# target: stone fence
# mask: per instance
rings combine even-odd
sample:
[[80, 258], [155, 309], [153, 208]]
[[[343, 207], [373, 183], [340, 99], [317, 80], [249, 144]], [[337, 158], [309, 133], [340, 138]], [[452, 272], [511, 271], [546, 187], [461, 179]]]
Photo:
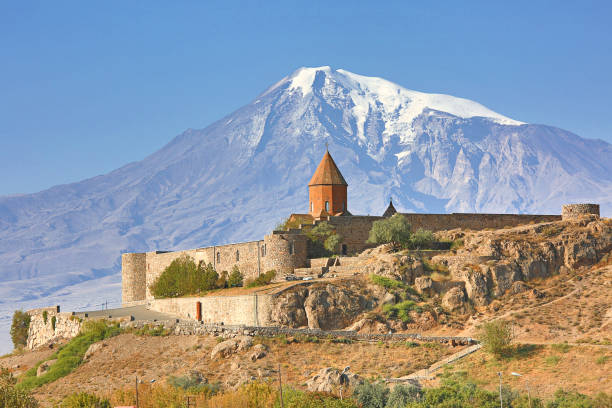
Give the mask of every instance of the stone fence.
[[144, 320], [125, 322], [120, 325], [125, 328], [141, 328], [146, 325], [151, 326], [162, 326], [170, 331], [175, 335], [212, 335], [224, 337], [230, 337], [242, 335], [270, 337], [281, 336], [299, 336], [314, 337], [322, 339], [333, 338], [344, 338], [357, 341], [372, 341], [401, 342], [408, 341], [431, 342], [446, 344], [461, 345], [477, 344], [478, 340], [468, 337], [446, 336], [424, 336], [417, 333], [390, 333], [386, 334], [370, 333], [360, 333], [353, 331], [338, 330], [302, 329], [274, 326], [255, 326], [211, 324], [194, 321], [185, 321], [178, 319], [159, 321], [148, 321]]

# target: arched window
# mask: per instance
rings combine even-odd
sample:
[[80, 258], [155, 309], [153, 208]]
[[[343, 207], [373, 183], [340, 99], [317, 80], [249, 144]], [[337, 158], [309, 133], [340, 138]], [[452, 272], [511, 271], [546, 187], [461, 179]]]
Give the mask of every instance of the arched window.
[[311, 213], [314, 212], [314, 205], [312, 201], [310, 204], [310, 209]]
[[345, 211], [346, 209], [346, 204], [347, 203], [343, 202], [342, 210]]
[[289, 250], [289, 254], [292, 255], [293, 255], [295, 250], [294, 245], [294, 241], [291, 241], [290, 243]]
[[261, 248], [261, 253], [262, 257], [265, 257], [266, 255], [266, 246], [264, 243]]
[[236, 262], [239, 262], [240, 258], [238, 249], [236, 252]]
[[220, 252], [217, 252], [216, 257], [216, 263], [219, 264], [220, 262]]
[[325, 209], [328, 213], [329, 211], [329, 201], [325, 201]]

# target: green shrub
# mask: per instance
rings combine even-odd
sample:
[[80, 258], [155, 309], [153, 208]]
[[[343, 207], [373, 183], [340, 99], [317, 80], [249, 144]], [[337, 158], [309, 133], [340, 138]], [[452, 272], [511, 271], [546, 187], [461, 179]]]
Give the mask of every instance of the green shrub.
[[551, 347], [554, 350], [558, 352], [565, 353], [567, 353], [570, 349], [571, 351], [572, 346], [566, 343], [559, 343], [557, 344], [552, 344]]
[[31, 395], [29, 391], [21, 389], [15, 387], [16, 383], [16, 380], [12, 374], [5, 368], [0, 368], [0, 408], [36, 408], [39, 406], [37, 400]]
[[190, 375], [188, 376], [184, 376], [178, 377], [172, 376], [168, 377], [167, 383], [171, 385], [176, 388], [180, 388], [200, 395], [204, 394], [210, 396], [217, 394], [220, 390], [222, 386], [218, 383], [211, 384], [204, 382], [202, 377], [197, 375]]
[[[109, 325], [106, 321], [102, 320], [84, 322], [79, 334], [56, 352], [46, 359], [41, 361], [35, 366], [23, 374], [17, 387], [23, 390], [29, 390], [54, 381], [69, 374], [77, 367], [81, 364], [84, 355], [91, 344], [119, 334], [121, 330], [118, 324]], [[43, 362], [52, 359], [57, 359], [47, 372], [39, 377], [35, 376], [38, 368]]]
[[45, 311], [43, 311], [42, 315], [44, 323], [46, 326], [48, 319], [48, 313], [45, 309]]
[[599, 356], [596, 360], [596, 363], [600, 365], [602, 365], [606, 364], [610, 357], [605, 355], [601, 355], [603, 356]]
[[588, 396], [580, 393], [561, 390], [558, 390], [554, 395], [554, 399], [546, 404], [546, 408], [607, 408], [612, 406], [612, 394], [600, 393], [594, 398]]
[[383, 287], [387, 289], [405, 289], [408, 285], [400, 281], [390, 278], [374, 274], [371, 274], [370, 277], [371, 281], [375, 284]]
[[419, 401], [421, 393], [419, 389], [413, 385], [408, 385], [408, 386], [399, 384], [394, 387], [390, 394], [386, 404], [384, 408], [404, 408], [407, 404], [411, 402], [415, 402]]
[[246, 285], [247, 288], [249, 288], [267, 285], [271, 283], [272, 281], [276, 276], [276, 271], [274, 270], [270, 270], [254, 279], [247, 280]]
[[409, 247], [413, 249], [423, 249], [430, 248], [436, 240], [431, 230], [426, 230], [419, 228], [410, 236], [409, 243]]
[[228, 287], [233, 287], [242, 286], [243, 284], [243, 276], [237, 266], [234, 266], [230, 275], [228, 279]]
[[51, 321], [52, 330], [55, 331], [57, 319], [56, 316], [52, 316]]
[[547, 365], [552, 366], [556, 365], [560, 362], [561, 358], [560, 356], [552, 355], [554, 356], [550, 356], [546, 357], [545, 362]]
[[389, 389], [382, 384], [376, 383], [374, 384], [366, 381], [362, 384], [356, 386], [353, 393], [353, 397], [362, 408], [385, 408], [389, 394]]
[[108, 399], [102, 399], [95, 395], [84, 392], [78, 392], [67, 396], [63, 399], [58, 408], [111, 408], [111, 405]]
[[[310, 392], [306, 392], [287, 386], [289, 387], [283, 387], [283, 397], [284, 407], [289, 408], [317, 408], [321, 407], [328, 408], [359, 408], [351, 398], [345, 398], [341, 401], [338, 397], [328, 393], [322, 393], [318, 392], [314, 393]], [[280, 403], [278, 400], [274, 406], [276, 408], [280, 408]]]
[[164, 269], [162, 273], [150, 287], [151, 293], [157, 298], [178, 297], [204, 293], [209, 290], [217, 288], [219, 276], [210, 263], [207, 265], [201, 262], [197, 266], [193, 258], [184, 255], [172, 261], [170, 265]]
[[497, 357], [502, 357], [508, 354], [513, 337], [512, 327], [509, 322], [502, 320], [495, 320], [495, 321], [484, 323], [481, 328], [479, 334], [479, 338], [483, 345], [484, 350], [493, 354]]
[[405, 246], [409, 243], [411, 235], [410, 231], [411, 227], [407, 220], [403, 215], [396, 213], [392, 217], [377, 221], [374, 222], [370, 231], [367, 242], [379, 245], [388, 243], [392, 244], [395, 249]]
[[423, 309], [414, 302], [415, 301], [410, 300], [406, 300], [399, 303], [393, 305], [391, 304], [387, 304], [383, 305], [383, 312], [388, 319], [399, 319], [406, 323], [413, 322], [409, 312], [415, 310], [420, 313]]
[[143, 336], [167, 336], [171, 334], [171, 330], [166, 328], [162, 325], [153, 325], [145, 324], [140, 328], [136, 329], [132, 329], [128, 331], [136, 335]]
[[25, 312], [21, 310], [16, 310], [13, 315], [12, 323], [10, 333], [13, 344], [16, 349], [26, 346], [27, 342], [28, 334], [29, 327], [31, 319], [30, 315]]
[[337, 253], [337, 250], [339, 246], [342, 241], [342, 236], [334, 233], [335, 234], [333, 234], [326, 238], [323, 245], [325, 249], [331, 253]]
[[451, 243], [450, 250], [456, 250], [463, 247], [464, 245], [463, 239], [456, 239]]

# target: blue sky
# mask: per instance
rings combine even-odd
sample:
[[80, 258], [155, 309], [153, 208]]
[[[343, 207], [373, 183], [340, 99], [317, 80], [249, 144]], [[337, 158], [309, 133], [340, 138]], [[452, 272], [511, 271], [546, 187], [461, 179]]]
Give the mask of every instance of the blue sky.
[[521, 121], [558, 126], [588, 138], [599, 138], [612, 143], [612, 31], [610, 2], [565, 2], [557, 1], [468, 2], [444, 1], [428, 2], [302, 2], [106, 1], [102, 2], [64, 1], [0, 1], [0, 195], [32, 192], [102, 174], [154, 152], [187, 128], [202, 128], [254, 99], [259, 93], [299, 67], [328, 65], [361, 74], [383, 77], [410, 89], [450, 94], [475, 100], [502, 114]]

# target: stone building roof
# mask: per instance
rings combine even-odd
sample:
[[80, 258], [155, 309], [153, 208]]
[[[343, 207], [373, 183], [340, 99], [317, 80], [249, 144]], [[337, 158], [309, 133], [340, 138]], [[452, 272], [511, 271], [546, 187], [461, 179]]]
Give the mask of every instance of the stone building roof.
[[392, 201], [391, 199], [388, 207], [383, 214], [383, 217], [389, 217], [393, 215], [397, 212], [392, 203]]
[[348, 185], [328, 151], [327, 150], [324, 156], [317, 168], [308, 185], [310, 186], [317, 185]]

